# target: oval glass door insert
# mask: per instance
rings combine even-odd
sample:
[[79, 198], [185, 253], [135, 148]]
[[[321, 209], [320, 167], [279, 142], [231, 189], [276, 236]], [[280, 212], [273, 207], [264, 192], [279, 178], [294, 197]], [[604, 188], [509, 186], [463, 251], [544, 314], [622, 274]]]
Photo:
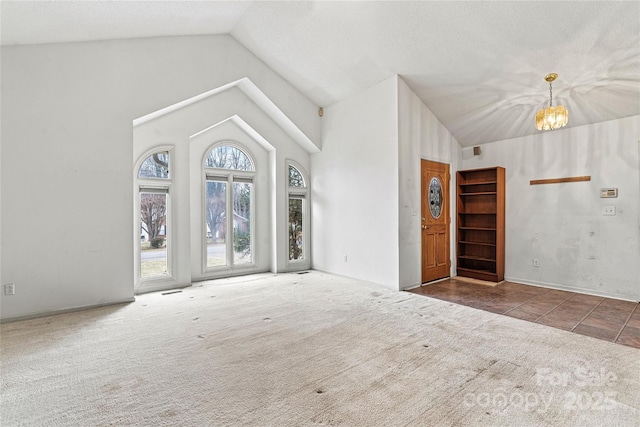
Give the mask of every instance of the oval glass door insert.
[[443, 197], [442, 190], [441, 182], [437, 177], [433, 177], [430, 182], [429, 187], [429, 208], [431, 215], [434, 219], [438, 219], [441, 214]]

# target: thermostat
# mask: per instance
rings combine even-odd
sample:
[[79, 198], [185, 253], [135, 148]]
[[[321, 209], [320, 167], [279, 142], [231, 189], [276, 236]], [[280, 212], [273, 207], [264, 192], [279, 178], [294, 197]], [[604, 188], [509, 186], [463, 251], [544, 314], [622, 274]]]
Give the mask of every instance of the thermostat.
[[600, 197], [603, 198], [617, 198], [618, 196], [618, 189], [616, 188], [602, 188], [601, 190]]

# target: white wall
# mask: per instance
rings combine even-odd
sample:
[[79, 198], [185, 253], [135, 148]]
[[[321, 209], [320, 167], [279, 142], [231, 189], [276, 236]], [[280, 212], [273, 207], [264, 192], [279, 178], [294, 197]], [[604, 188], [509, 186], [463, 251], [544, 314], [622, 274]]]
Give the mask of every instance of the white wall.
[[398, 147], [397, 110], [397, 77], [394, 76], [360, 93], [326, 108], [322, 120], [323, 145], [322, 152], [311, 156], [312, 194], [312, 251], [314, 268], [377, 283], [398, 290]]
[[[288, 177], [285, 160], [292, 159], [305, 167], [309, 168], [309, 154], [299, 145], [241, 90], [234, 87], [141, 124], [134, 126], [134, 158], [141, 158], [153, 147], [169, 144], [174, 147], [174, 161], [171, 171], [175, 191], [171, 190], [174, 219], [171, 226], [177, 233], [172, 252], [175, 256], [173, 278], [160, 281], [155, 279], [143, 284], [142, 290], [190, 283], [193, 280], [200, 280], [236, 274], [245, 274], [262, 271], [282, 271], [286, 269], [288, 258], [286, 181]], [[233, 270], [203, 271], [203, 190], [203, 158], [213, 144], [220, 141], [230, 141], [240, 143], [254, 159], [256, 170], [254, 185], [256, 217], [255, 234], [254, 268], [250, 270], [245, 264]], [[268, 153], [273, 153], [275, 164], [268, 159]]]
[[[463, 151], [463, 169], [470, 169], [487, 166], [504, 166], [506, 170], [506, 259], [505, 276], [507, 280], [540, 285], [638, 301], [640, 297], [640, 162], [639, 158], [640, 116], [566, 129], [482, 145], [482, 156], [473, 156], [469, 148]], [[578, 176], [590, 175], [592, 181], [530, 186], [529, 180]], [[619, 198], [605, 199], [599, 197], [600, 188], [618, 187]], [[607, 204], [616, 206], [617, 214], [613, 216], [603, 216], [602, 211]], [[539, 260], [540, 266], [536, 268], [531, 265], [534, 258]]]
[[[2, 137], [0, 134], [0, 294], [4, 294], [4, 284], [2, 272], [2, 258], [1, 256], [3, 244], [2, 243], [2, 203], [2, 174], [3, 176], [2, 167], [2, 159], [1, 155], [2, 151]], [[0, 115], [2, 110], [2, 102], [0, 102]], [[0, 121], [0, 129], [2, 126], [1, 119]], [[0, 68], [2, 61], [0, 56]], [[0, 305], [0, 307], [0, 317], [2, 314]]]
[[450, 215], [452, 219], [450, 230], [451, 244], [451, 276], [455, 275], [456, 268], [455, 257], [455, 174], [461, 162], [461, 147], [451, 134], [408, 86], [402, 79], [398, 79], [399, 183], [399, 256], [400, 288], [405, 289], [421, 285], [421, 170], [420, 159], [449, 164], [452, 179], [450, 185]]
[[3, 319], [131, 299], [133, 292], [133, 162], [132, 121], [141, 116], [248, 76], [311, 140], [320, 144], [320, 122], [314, 105], [229, 36], [203, 36], [1, 47], [2, 123], [1, 194], [2, 283], [16, 282], [16, 296], [0, 296], [0, 315]]

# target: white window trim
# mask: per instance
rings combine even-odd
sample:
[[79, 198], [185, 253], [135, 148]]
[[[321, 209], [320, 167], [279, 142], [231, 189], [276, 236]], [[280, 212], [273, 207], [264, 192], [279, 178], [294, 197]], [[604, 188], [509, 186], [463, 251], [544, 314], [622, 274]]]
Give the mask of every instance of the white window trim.
[[[311, 263], [310, 242], [310, 184], [309, 175], [301, 165], [293, 160], [287, 159], [285, 168], [286, 202], [286, 214], [284, 219], [285, 223], [285, 229], [287, 233], [286, 240], [287, 244], [286, 255], [287, 265], [289, 270], [301, 270], [310, 268]], [[291, 260], [289, 257], [290, 250], [289, 245], [289, 202], [292, 197], [295, 198], [302, 198], [303, 202], [303, 259]], [[296, 168], [303, 178], [306, 187], [293, 187], [289, 186], [289, 166]]]
[[[157, 283], [174, 281], [173, 248], [174, 235], [173, 210], [171, 199], [172, 188], [173, 184], [172, 173], [174, 161], [174, 146], [156, 146], [143, 154], [136, 163], [134, 169], [135, 184], [134, 199], [134, 227], [135, 245], [134, 249], [135, 253], [134, 274], [134, 293], [138, 293], [148, 287], [157, 287]], [[166, 209], [168, 233], [166, 236], [167, 260], [167, 273], [162, 275], [146, 277], [141, 277], [141, 252], [140, 229], [140, 194], [146, 190], [157, 190], [167, 194], [167, 204]], [[155, 153], [165, 151], [169, 153], [169, 178], [138, 178], [139, 170], [142, 164], [147, 158]]]
[[[200, 208], [202, 217], [201, 226], [201, 271], [204, 277], [222, 272], [228, 272], [232, 274], [243, 270], [248, 272], [257, 268], [259, 254], [256, 253], [256, 203], [258, 187], [255, 178], [257, 174], [257, 165], [253, 156], [247, 148], [234, 141], [227, 140], [214, 143], [206, 149], [201, 163], [202, 169], [202, 199]], [[207, 227], [205, 210], [206, 202], [206, 182], [212, 178], [225, 179], [227, 183], [226, 202], [227, 206], [233, 206], [232, 193], [232, 185], [235, 178], [251, 180], [252, 186], [250, 205], [250, 215], [251, 251], [252, 259], [250, 263], [237, 264], [233, 262], [234, 253], [233, 248], [233, 240], [227, 239], [226, 265], [207, 267], [207, 250], [206, 233]], [[242, 151], [249, 159], [253, 167], [253, 171], [247, 171], [231, 169], [222, 169], [206, 166], [206, 161], [210, 152], [220, 146], [229, 146]], [[233, 215], [227, 217], [226, 230], [233, 230]]]

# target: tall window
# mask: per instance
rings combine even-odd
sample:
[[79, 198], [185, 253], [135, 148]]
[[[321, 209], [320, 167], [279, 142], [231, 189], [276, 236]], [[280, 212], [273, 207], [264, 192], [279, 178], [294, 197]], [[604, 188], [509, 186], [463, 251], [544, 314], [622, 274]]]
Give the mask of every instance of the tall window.
[[254, 264], [253, 211], [253, 203], [254, 197], [253, 182], [255, 171], [253, 163], [247, 154], [239, 148], [231, 145], [219, 145], [210, 150], [205, 159], [205, 225], [205, 233], [204, 237], [206, 250], [205, 269], [214, 269], [218, 267], [231, 268], [235, 266], [250, 265]]
[[308, 259], [307, 248], [307, 230], [308, 226], [306, 201], [307, 193], [307, 186], [304, 177], [299, 168], [289, 163], [288, 168], [288, 229], [289, 251], [289, 262], [303, 261]]
[[139, 263], [139, 277], [143, 279], [170, 275], [168, 249], [170, 242], [168, 235], [169, 224], [168, 215], [170, 179], [169, 172], [169, 151], [158, 151], [148, 156], [142, 163], [138, 171], [139, 195], [140, 228]]

